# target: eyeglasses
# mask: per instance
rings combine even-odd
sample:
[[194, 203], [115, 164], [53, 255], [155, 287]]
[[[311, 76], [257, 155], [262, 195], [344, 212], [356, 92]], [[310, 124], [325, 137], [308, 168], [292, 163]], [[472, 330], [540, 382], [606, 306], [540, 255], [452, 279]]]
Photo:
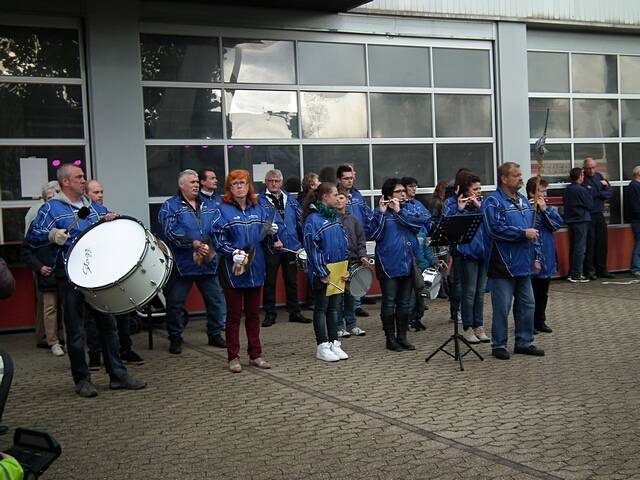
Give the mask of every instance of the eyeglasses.
[[237, 181], [231, 183], [231, 187], [238, 188], [244, 187], [247, 186], [247, 183], [243, 181]]
[[271, 179], [266, 179], [266, 182], [269, 183], [279, 183], [283, 180], [280, 178], [273, 178]]
[[404, 193], [407, 191], [404, 188], [402, 189], [395, 190], [391, 193]]

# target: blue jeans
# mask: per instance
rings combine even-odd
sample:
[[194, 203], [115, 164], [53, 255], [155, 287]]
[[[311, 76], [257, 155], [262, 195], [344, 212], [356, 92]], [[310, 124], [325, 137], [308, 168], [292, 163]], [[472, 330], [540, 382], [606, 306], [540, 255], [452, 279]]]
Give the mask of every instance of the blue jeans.
[[569, 259], [570, 257], [570, 275], [579, 275], [583, 273], [583, 265], [585, 258], [588, 234], [590, 226], [590, 222], [568, 223], [569, 230], [570, 246]]
[[356, 301], [361, 300], [352, 296], [349, 292], [345, 292], [342, 297], [341, 302], [341, 307], [339, 310], [339, 327], [345, 327], [347, 331], [350, 331], [357, 326], [357, 319], [355, 315]]
[[492, 319], [491, 346], [493, 350], [501, 348], [506, 349], [508, 336], [508, 318], [513, 299], [513, 313], [515, 325], [515, 346], [525, 348], [532, 344], [533, 338], [535, 302], [530, 277], [501, 278], [491, 278], [491, 295], [493, 314]]
[[635, 221], [631, 224], [634, 237], [634, 247], [632, 252], [631, 269], [632, 272], [640, 272], [640, 221]]
[[218, 335], [224, 330], [226, 319], [226, 305], [223, 291], [220, 285], [217, 275], [180, 276], [176, 275], [170, 279], [167, 287], [166, 296], [167, 305], [166, 324], [169, 338], [181, 339], [184, 326], [182, 320], [182, 309], [194, 282], [202, 295], [206, 309], [206, 328], [208, 337]]
[[411, 294], [413, 287], [412, 277], [386, 278], [380, 276], [379, 280], [382, 293], [381, 318], [390, 317], [396, 314], [403, 315], [409, 318], [413, 307], [410, 302]]
[[[62, 289], [63, 311], [67, 340], [67, 349], [70, 361], [74, 384], [83, 380], [90, 381], [91, 376], [86, 362], [85, 349], [84, 326], [85, 300], [81, 292], [77, 291], [67, 283]], [[111, 381], [125, 381], [128, 377], [128, 373], [119, 355], [120, 349], [115, 323], [114, 316], [91, 309], [91, 314], [96, 324], [98, 338], [103, 355], [105, 368]]]
[[461, 288], [461, 313], [463, 325], [465, 329], [469, 327], [478, 327], [483, 325], [483, 318], [484, 298], [487, 280], [487, 270], [484, 262], [463, 257], [457, 257], [461, 264], [462, 275]]
[[327, 297], [326, 294], [327, 285], [314, 278], [313, 283], [313, 288], [315, 301], [313, 317], [313, 324], [317, 346], [328, 341], [330, 342], [337, 340], [338, 322], [338, 314], [343, 295], [334, 295]]

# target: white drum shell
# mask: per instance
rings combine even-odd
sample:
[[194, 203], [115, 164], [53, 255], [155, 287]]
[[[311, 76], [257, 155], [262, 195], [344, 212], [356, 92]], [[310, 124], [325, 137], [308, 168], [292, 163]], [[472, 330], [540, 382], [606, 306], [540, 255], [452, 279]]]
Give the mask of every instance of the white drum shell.
[[355, 297], [361, 297], [367, 294], [371, 287], [373, 279], [373, 274], [371, 270], [363, 266], [358, 266], [350, 269], [349, 274], [349, 286], [348, 284], [349, 292]]

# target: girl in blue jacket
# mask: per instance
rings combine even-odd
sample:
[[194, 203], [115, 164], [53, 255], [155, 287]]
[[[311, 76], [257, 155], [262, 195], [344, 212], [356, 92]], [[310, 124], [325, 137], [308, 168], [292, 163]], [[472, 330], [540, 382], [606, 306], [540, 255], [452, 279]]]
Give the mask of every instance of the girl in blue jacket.
[[382, 292], [381, 318], [386, 338], [386, 348], [393, 351], [415, 350], [415, 348], [407, 339], [408, 322], [412, 311], [410, 300], [413, 287], [413, 272], [415, 255], [418, 248], [417, 233], [430, 220], [418, 210], [405, 207], [406, 191], [399, 178], [386, 179], [382, 187], [382, 197], [368, 227], [368, 238], [376, 242], [376, 269]]
[[329, 273], [328, 264], [344, 261], [348, 258], [347, 238], [342, 224], [338, 218], [336, 208], [338, 196], [337, 187], [333, 184], [324, 182], [315, 190], [311, 190], [306, 196], [303, 211], [303, 227], [304, 247], [307, 254], [308, 273], [310, 284], [313, 289], [315, 301], [313, 320], [313, 325], [317, 343], [316, 358], [330, 362], [347, 359], [348, 355], [343, 351], [337, 337], [338, 327], [338, 312], [342, 295], [325, 296], [329, 280]]

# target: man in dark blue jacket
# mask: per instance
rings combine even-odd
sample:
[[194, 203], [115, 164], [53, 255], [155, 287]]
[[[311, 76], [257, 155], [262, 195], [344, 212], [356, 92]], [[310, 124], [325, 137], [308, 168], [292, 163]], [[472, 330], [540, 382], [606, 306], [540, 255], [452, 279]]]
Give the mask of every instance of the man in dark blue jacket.
[[592, 157], [586, 157], [583, 162], [584, 180], [583, 185], [588, 190], [591, 195], [593, 202], [590, 212], [591, 216], [591, 220], [589, 226], [583, 272], [590, 280], [594, 280], [598, 277], [609, 278], [615, 278], [612, 274], [607, 271], [608, 235], [607, 224], [603, 214], [605, 201], [610, 200], [613, 192], [607, 180], [600, 173], [596, 171], [596, 163]]
[[564, 218], [569, 228], [570, 251], [569, 255], [570, 263], [569, 281], [575, 283], [582, 283], [590, 281], [584, 274], [583, 266], [589, 228], [591, 220], [591, 211], [593, 207], [593, 199], [588, 190], [583, 186], [584, 176], [583, 170], [577, 167], [570, 170], [570, 179], [572, 183], [566, 188], [563, 199], [564, 209]]
[[632, 180], [629, 185], [625, 196], [626, 202], [626, 210], [629, 214], [634, 238], [634, 246], [632, 254], [631, 267], [631, 271], [634, 276], [640, 278], [640, 165], [634, 167]]
[[511, 357], [507, 349], [508, 331], [508, 318], [512, 303], [515, 326], [515, 344], [514, 353], [538, 356], [544, 356], [544, 350], [538, 348], [533, 345], [534, 331], [534, 314], [535, 304], [530, 275], [541, 270], [539, 251], [536, 244], [540, 234], [533, 226], [533, 211], [527, 198], [517, 191], [523, 186], [521, 169], [519, 165], [513, 162], [506, 162], [498, 167], [498, 188], [484, 202], [485, 254], [485, 262], [488, 266], [488, 276], [491, 282], [492, 318], [491, 344], [493, 356], [499, 359], [506, 360]]

